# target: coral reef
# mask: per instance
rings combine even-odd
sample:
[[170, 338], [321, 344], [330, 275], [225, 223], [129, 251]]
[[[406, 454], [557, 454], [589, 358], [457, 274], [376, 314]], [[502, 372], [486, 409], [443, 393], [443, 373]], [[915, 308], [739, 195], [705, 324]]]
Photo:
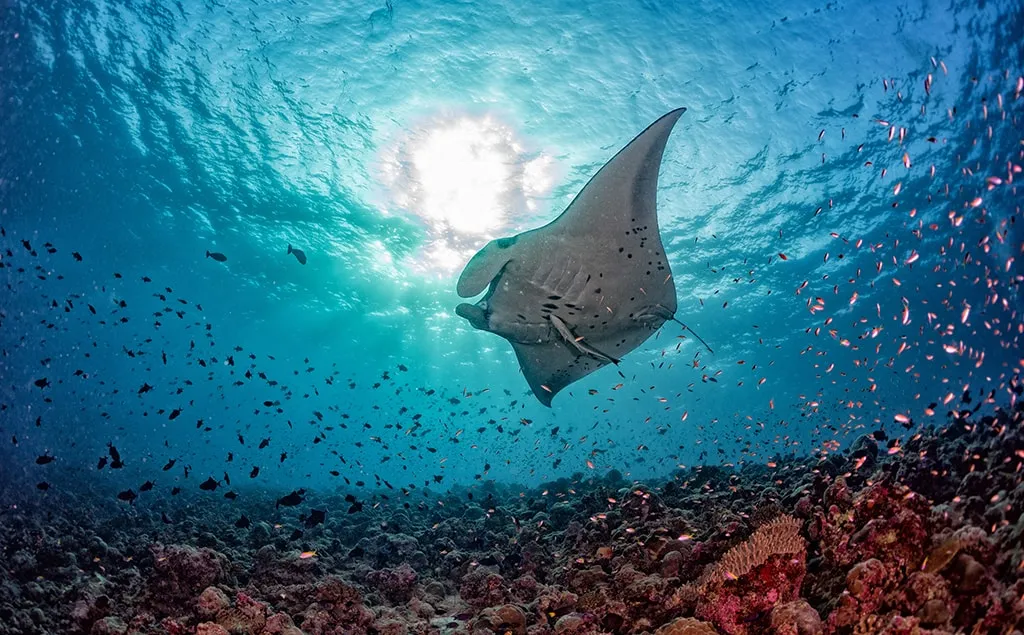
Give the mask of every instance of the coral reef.
[[[297, 535], [298, 513], [278, 510], [279, 493], [252, 496], [243, 509], [252, 524], [238, 523], [239, 505], [193, 506], [188, 497], [125, 509], [90, 491], [49, 494], [42, 504], [11, 482], [0, 485], [11, 504], [0, 517], [0, 633], [336, 635], [402, 634], [507, 635], [632, 634], [681, 635], [802, 635], [1008, 633], [1024, 631], [1024, 487], [1022, 408], [965, 424], [962, 416], [945, 428], [923, 430], [906, 441], [901, 452], [880, 453], [871, 437], [859, 438], [845, 454], [771, 461], [782, 469], [749, 464], [734, 469], [712, 466], [681, 470], [662, 482], [625, 482], [621, 474], [563, 479], [532, 489], [489, 483], [439, 494], [436, 508], [381, 504], [349, 515], [334, 515], [321, 525]], [[307, 492], [311, 504], [322, 510], [349, 504], [336, 495]]]

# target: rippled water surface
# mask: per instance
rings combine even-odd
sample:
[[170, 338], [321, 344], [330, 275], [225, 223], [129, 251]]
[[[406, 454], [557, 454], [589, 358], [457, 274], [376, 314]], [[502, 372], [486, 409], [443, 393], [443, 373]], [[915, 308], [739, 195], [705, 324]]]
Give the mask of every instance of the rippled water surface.
[[[191, 487], [226, 470], [241, 482], [257, 466], [260, 481], [290, 487], [382, 478], [396, 484], [470, 482], [475, 477], [529, 483], [591, 469], [644, 476], [695, 463], [769, 462], [790, 453], [829, 453], [866, 431], [884, 428], [892, 436], [945, 420], [950, 410], [1010, 403], [1022, 364], [1022, 244], [1020, 214], [1023, 14], [1019, 2], [386, 2], [132, 2], [7, 0], [0, 13], [0, 222], [5, 230], [0, 252], [0, 397], [5, 469], [39, 481], [38, 455], [57, 456], [44, 478], [66, 488], [87, 477], [118, 487], [154, 478], [175, 458], [174, 483]], [[658, 210], [679, 296], [679, 317], [711, 344], [714, 355], [672, 323], [622, 362], [583, 379], [542, 408], [530, 393], [507, 342], [456, 317], [454, 282], [469, 257], [488, 240], [539, 226], [554, 218], [607, 159], [656, 117], [680, 105], [689, 108], [669, 141], [660, 178]], [[126, 458], [122, 473], [95, 467], [110, 443]], [[305, 251], [305, 266], [288, 252], [288, 245]]]

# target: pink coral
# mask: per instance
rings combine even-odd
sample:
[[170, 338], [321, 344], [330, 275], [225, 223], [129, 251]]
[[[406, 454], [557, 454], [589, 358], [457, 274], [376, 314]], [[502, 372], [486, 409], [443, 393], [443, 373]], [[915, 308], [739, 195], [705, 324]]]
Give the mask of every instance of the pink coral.
[[766, 562], [755, 567], [744, 576], [708, 586], [702, 589], [702, 600], [697, 605], [696, 618], [711, 622], [719, 629], [730, 635], [745, 635], [762, 631], [759, 617], [767, 616], [775, 605], [799, 598], [799, 590], [806, 572], [804, 551], [797, 554], [772, 555]]

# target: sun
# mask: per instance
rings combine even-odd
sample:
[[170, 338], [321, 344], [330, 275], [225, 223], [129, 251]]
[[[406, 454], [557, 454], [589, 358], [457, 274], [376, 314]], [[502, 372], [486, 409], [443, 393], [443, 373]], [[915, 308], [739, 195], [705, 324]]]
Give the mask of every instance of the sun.
[[450, 124], [429, 130], [424, 140], [413, 152], [413, 167], [421, 191], [420, 210], [423, 216], [437, 223], [442, 223], [455, 232], [461, 234], [480, 235], [499, 228], [504, 224], [508, 210], [503, 202], [515, 184], [511, 179], [512, 171], [509, 133], [488, 120], [458, 119]]
[[387, 189], [388, 205], [418, 219], [427, 230], [427, 240], [420, 251], [418, 265], [438, 272], [449, 272], [459, 268], [485, 241], [516, 228], [526, 215], [535, 211], [537, 199], [547, 195], [553, 184], [553, 160], [544, 153], [528, 151], [513, 128], [493, 115], [461, 115], [435, 116], [409, 128], [385, 155], [382, 162], [383, 182]]

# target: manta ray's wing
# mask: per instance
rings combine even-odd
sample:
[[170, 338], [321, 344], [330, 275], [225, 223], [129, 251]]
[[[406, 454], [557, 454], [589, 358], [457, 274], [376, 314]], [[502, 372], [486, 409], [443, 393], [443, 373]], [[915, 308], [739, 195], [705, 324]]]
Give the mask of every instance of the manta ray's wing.
[[513, 342], [512, 345], [525, 378], [537, 399], [544, 405], [550, 407], [553, 397], [564, 388], [581, 378], [602, 367], [607, 363], [590, 357], [576, 355], [567, 347], [555, 342], [544, 345], [527, 345]]

